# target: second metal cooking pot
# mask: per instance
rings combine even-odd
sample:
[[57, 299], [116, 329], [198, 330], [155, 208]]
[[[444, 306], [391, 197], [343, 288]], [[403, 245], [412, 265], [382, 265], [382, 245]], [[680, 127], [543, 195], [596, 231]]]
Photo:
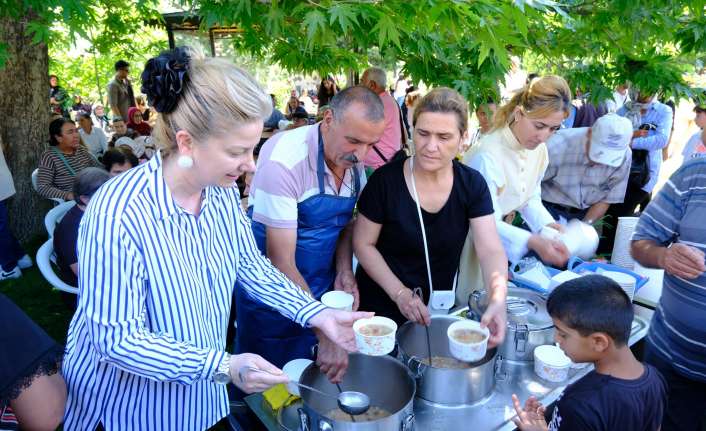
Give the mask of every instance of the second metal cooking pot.
[[310, 364], [300, 377], [300, 383], [311, 386], [324, 392], [334, 395], [334, 398], [325, 397], [304, 389], [301, 390], [303, 406], [299, 411], [300, 431], [413, 431], [414, 425], [413, 402], [416, 388], [415, 383], [407, 368], [390, 356], [370, 356], [357, 353], [349, 355], [349, 365], [341, 386], [342, 390], [360, 391], [368, 395], [372, 406], [381, 408], [392, 414], [384, 418], [363, 422], [360, 416], [356, 416], [356, 422], [331, 419], [328, 415], [337, 405], [335, 397], [338, 393], [337, 385], [331, 384], [315, 363]]
[[[554, 325], [546, 309], [546, 298], [537, 293], [528, 289], [516, 287], [509, 287], [507, 297], [507, 330], [504, 342], [498, 347], [499, 353], [505, 360], [532, 361], [534, 350], [537, 346], [554, 343]], [[469, 297], [469, 318], [479, 321], [487, 305], [486, 291], [476, 291]]]
[[[417, 396], [431, 402], [450, 405], [472, 404], [479, 401], [492, 392], [495, 382], [495, 373], [501, 363], [496, 360], [496, 349], [490, 349], [482, 360], [472, 364], [470, 368], [459, 369], [431, 367], [421, 362], [428, 357], [427, 348], [427, 341], [424, 327], [412, 322], [405, 322], [396, 333], [400, 359], [409, 367], [417, 382]], [[457, 317], [443, 315], [431, 317], [430, 332], [432, 355], [437, 356], [452, 358], [448, 343], [447, 330], [450, 324], [461, 319]]]

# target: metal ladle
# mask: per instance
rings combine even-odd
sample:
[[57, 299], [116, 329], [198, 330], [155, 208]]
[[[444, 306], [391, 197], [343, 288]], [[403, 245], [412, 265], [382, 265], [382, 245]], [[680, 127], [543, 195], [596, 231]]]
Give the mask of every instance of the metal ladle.
[[[429, 366], [433, 368], [433, 360], [431, 348], [430, 333], [429, 326], [424, 325], [426, 333], [428, 355], [429, 359]], [[424, 302], [422, 294], [422, 290], [419, 286], [413, 289], [413, 294], [417, 296], [423, 302]]]
[[[364, 413], [370, 409], [370, 399], [366, 394], [355, 391], [343, 391], [338, 394], [338, 396], [326, 393], [320, 390], [307, 385], [302, 384], [293, 380], [288, 381], [300, 387], [324, 396], [337, 399], [338, 407], [344, 412], [350, 415], [359, 415]], [[281, 376], [258, 368], [247, 366], [241, 368], [239, 374], [240, 380], [243, 381], [242, 374], [243, 369], [267, 374], [279, 377]]]

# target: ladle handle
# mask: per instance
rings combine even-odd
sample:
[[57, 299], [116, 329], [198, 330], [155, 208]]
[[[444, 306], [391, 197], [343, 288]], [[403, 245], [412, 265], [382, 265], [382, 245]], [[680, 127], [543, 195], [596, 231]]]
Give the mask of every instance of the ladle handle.
[[[428, 356], [429, 360], [429, 365], [432, 366], [432, 357], [431, 344], [429, 327], [425, 325], [425, 328], [427, 343]], [[417, 296], [423, 303], [422, 289], [419, 287], [415, 287], [413, 290], [413, 294]]]
[[[298, 386], [299, 387], [309, 390], [316, 393], [336, 399], [338, 398], [337, 396], [330, 394], [324, 392], [315, 388], [305, 385], [291, 379], [289, 382]], [[242, 371], [245, 369], [255, 372], [259, 372], [270, 375], [279, 377], [280, 376], [265, 370], [250, 366], [243, 366], [239, 371], [239, 376], [241, 381], [243, 381], [242, 375]]]

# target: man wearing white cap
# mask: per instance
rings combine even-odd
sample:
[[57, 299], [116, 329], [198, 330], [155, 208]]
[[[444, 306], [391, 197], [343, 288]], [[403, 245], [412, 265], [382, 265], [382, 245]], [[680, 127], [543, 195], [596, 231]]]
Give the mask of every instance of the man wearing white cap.
[[555, 219], [560, 220], [579, 219], [591, 224], [602, 217], [611, 204], [623, 202], [627, 185], [631, 162], [631, 151], [629, 146], [632, 135], [632, 123], [625, 118], [612, 113], [599, 118], [592, 127], [575, 128], [559, 130], [546, 141], [549, 163], [542, 182], [542, 199], [545, 206]]

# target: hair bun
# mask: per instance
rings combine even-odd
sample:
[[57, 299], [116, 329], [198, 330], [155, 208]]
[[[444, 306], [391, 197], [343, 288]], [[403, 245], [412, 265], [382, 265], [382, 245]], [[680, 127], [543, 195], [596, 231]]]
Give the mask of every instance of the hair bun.
[[147, 95], [149, 103], [157, 112], [164, 113], [170, 113], [176, 108], [179, 98], [184, 90], [188, 80], [188, 69], [190, 60], [190, 56], [187, 48], [183, 47], [178, 47], [172, 50], [162, 52], [159, 56], [148, 60], [141, 75], [142, 84], [141, 92]]

